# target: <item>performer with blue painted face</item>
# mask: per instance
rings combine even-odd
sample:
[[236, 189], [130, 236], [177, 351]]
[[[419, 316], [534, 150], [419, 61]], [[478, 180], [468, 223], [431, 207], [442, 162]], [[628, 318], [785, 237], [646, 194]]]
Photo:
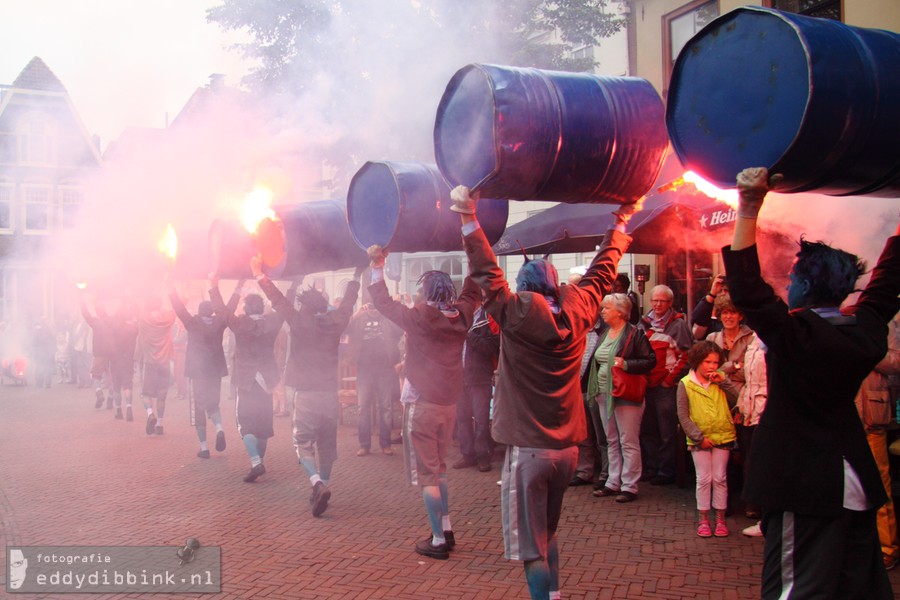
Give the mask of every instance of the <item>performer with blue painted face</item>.
[[866, 265], [857, 256], [822, 243], [802, 240], [791, 271], [787, 305], [761, 277], [756, 245], [757, 218], [767, 191], [779, 181], [763, 167], [743, 170], [737, 177], [740, 199], [732, 246], [722, 249], [732, 301], [767, 347], [768, 400], [754, 436], [748, 476], [744, 489], [745, 499], [763, 506], [762, 529], [766, 539], [762, 583], [762, 598], [836, 598], [883, 599], [894, 598], [883, 562], [876, 526], [876, 510], [887, 501], [885, 491], [853, 401], [860, 384], [887, 353], [888, 324], [900, 308], [900, 225], [888, 240], [869, 281], [855, 305], [839, 308], [853, 290]]

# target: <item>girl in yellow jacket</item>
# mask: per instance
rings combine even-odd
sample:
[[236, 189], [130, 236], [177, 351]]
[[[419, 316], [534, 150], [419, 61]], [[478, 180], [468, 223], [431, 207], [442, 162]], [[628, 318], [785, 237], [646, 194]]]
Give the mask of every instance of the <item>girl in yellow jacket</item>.
[[[724, 537], [730, 534], [724, 519], [727, 502], [726, 468], [736, 436], [731, 410], [737, 400], [736, 387], [718, 368], [725, 358], [722, 349], [711, 341], [702, 341], [693, 345], [687, 355], [690, 372], [678, 383], [677, 396], [677, 414], [693, 459], [696, 475], [696, 494], [699, 517], [698, 535], [702, 537]], [[716, 510], [715, 529], [711, 528], [709, 518], [710, 504]]]

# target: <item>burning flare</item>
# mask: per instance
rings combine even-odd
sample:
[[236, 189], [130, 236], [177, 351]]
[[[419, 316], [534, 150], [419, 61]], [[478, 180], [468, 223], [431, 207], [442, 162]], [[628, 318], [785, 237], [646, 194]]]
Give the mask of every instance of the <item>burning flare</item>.
[[709, 182], [693, 171], [686, 171], [683, 175], [657, 188], [657, 193], [663, 193], [675, 191], [687, 184], [692, 184], [697, 191], [709, 197], [723, 202], [736, 209], [738, 202], [738, 191], [733, 189], [728, 190], [720, 188]]
[[738, 193], [736, 189], [730, 189], [728, 190], [720, 188], [705, 180], [693, 171], [686, 171], [683, 176], [684, 181], [693, 184], [699, 192], [711, 198], [719, 200], [736, 209], [738, 204]]
[[160, 252], [169, 258], [174, 260], [176, 256], [178, 248], [178, 243], [175, 231], [171, 223], [170, 222], [167, 226], [165, 231], [157, 246]]
[[262, 220], [267, 218], [276, 222], [277, 216], [270, 206], [274, 197], [273, 193], [269, 188], [262, 186], [257, 186], [247, 195], [242, 208], [241, 221], [244, 227], [252, 234], [256, 233], [258, 227]]
[[87, 282], [82, 282], [84, 281], [80, 282], [76, 282], [76, 286], [79, 290], [83, 290], [86, 289], [87, 285]]

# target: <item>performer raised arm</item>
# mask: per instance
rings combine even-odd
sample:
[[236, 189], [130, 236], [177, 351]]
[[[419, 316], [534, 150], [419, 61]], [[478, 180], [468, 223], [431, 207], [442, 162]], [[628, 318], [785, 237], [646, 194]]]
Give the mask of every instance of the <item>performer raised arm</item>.
[[462, 390], [463, 373], [462, 364], [463, 347], [480, 299], [479, 288], [467, 277], [459, 298], [449, 274], [439, 271], [428, 271], [419, 279], [423, 300], [410, 307], [390, 297], [383, 275], [386, 252], [379, 245], [368, 248], [371, 261], [373, 283], [368, 288], [375, 308], [385, 317], [400, 327], [406, 334], [405, 378], [401, 398], [404, 408], [403, 432], [405, 461], [409, 483], [420, 487], [431, 530], [431, 536], [416, 543], [415, 552], [436, 559], [447, 559], [455, 543], [449, 512], [449, 499], [446, 459], [455, 420], [457, 402]]
[[[465, 250], [470, 262], [471, 278], [486, 292], [485, 309], [500, 327], [501, 341], [492, 430], [493, 439], [508, 446], [502, 474], [501, 499], [505, 549], [508, 559], [524, 561], [526, 578], [532, 598], [545, 598], [559, 590], [557, 529], [564, 494], [576, 468], [577, 444], [587, 436], [579, 374], [587, 334], [597, 321], [603, 296], [610, 292], [617, 273], [618, 262], [632, 240], [625, 233], [625, 225], [640, 203], [624, 205], [616, 211], [616, 224], [605, 236], [600, 248], [583, 278], [575, 285], [559, 286], [556, 268], [547, 260], [527, 260], [516, 278], [517, 291], [510, 290], [504, 274], [476, 218], [477, 196], [461, 185], [451, 192], [452, 210], [461, 214]], [[637, 498], [633, 493], [619, 493], [622, 502]]]
[[768, 400], [755, 434], [744, 495], [747, 500], [763, 507], [762, 528], [766, 538], [761, 597], [820, 597], [893, 598], [883, 563], [876, 528], [876, 510], [887, 498], [853, 402], [862, 381], [887, 352], [887, 324], [900, 308], [900, 229], [889, 239], [868, 283], [857, 303], [841, 312], [840, 305], [853, 290], [866, 265], [857, 256], [821, 243], [802, 240], [790, 273], [787, 305], [761, 277], [756, 245], [757, 219], [766, 194], [780, 179], [761, 168], [744, 169], [737, 177], [740, 199], [732, 246], [722, 249], [732, 300], [767, 347]]

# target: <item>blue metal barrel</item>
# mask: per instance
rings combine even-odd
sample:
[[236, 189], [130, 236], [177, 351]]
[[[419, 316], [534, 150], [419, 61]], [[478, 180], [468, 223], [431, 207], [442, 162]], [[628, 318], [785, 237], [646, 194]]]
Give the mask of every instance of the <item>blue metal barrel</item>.
[[602, 77], [589, 74], [475, 64], [460, 69], [448, 83], [438, 108], [434, 130], [435, 154], [440, 171], [451, 186], [463, 184], [493, 198], [556, 201], [575, 203], [630, 203], [649, 191], [657, 178], [668, 144], [662, 99], [649, 82], [639, 78]]
[[265, 219], [260, 223], [257, 233], [257, 242], [267, 276], [278, 278], [291, 278], [302, 275], [368, 265], [369, 259], [366, 252], [358, 247], [351, 236], [347, 221], [345, 202], [332, 200], [321, 200], [292, 205], [273, 207], [278, 219]]
[[896, 142], [900, 124], [900, 35], [891, 32], [851, 27], [832, 20], [811, 18], [758, 7], [743, 7], [730, 12], [710, 23], [688, 42], [676, 60], [668, 95], [666, 123], [673, 146], [683, 164], [721, 187], [734, 187], [736, 174], [746, 167], [763, 166], [786, 177], [778, 191], [797, 192], [813, 190], [830, 195], [866, 195], [892, 197], [900, 196], [900, 145]]
[[249, 263], [252, 256], [260, 256], [264, 272], [273, 279], [289, 279], [313, 273], [336, 270], [365, 265], [369, 262], [366, 252], [358, 247], [351, 236], [347, 221], [344, 201], [323, 200], [274, 206], [275, 219], [263, 219], [252, 236], [239, 221], [219, 219], [213, 222], [209, 234], [210, 270], [222, 278], [231, 279], [251, 278]]
[[[462, 250], [462, 246], [459, 215], [451, 210], [450, 189], [435, 165], [412, 162], [371, 161], [364, 164], [353, 177], [350, 183], [347, 200], [347, 216], [351, 233], [359, 246], [365, 248], [377, 244], [396, 252], [429, 252]], [[478, 219], [490, 243], [496, 242], [504, 231], [508, 215], [508, 202], [483, 197], [478, 204]]]

